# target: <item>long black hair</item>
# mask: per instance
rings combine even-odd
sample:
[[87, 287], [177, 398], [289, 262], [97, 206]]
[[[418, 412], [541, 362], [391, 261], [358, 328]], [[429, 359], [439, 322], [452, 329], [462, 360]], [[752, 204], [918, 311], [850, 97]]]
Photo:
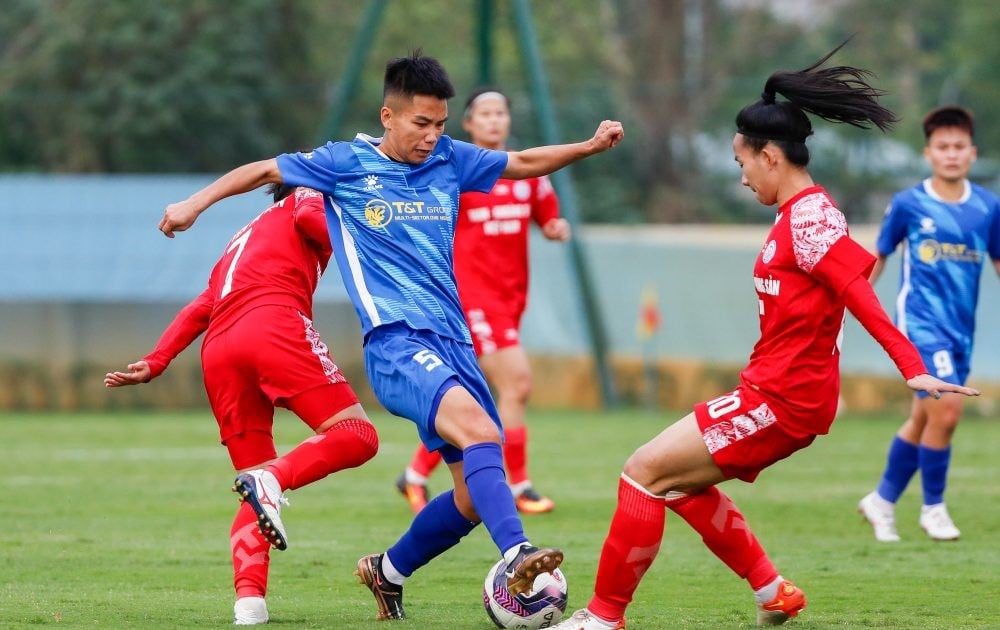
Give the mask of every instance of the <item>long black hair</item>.
[[[892, 111], [880, 105], [877, 99], [886, 93], [870, 85], [871, 72], [850, 66], [820, 67], [845, 45], [845, 41], [821, 59], [807, 68], [797, 71], [777, 71], [767, 79], [760, 99], [742, 109], [736, 117], [737, 131], [742, 134], [747, 145], [755, 151], [759, 151], [770, 141], [778, 145], [790, 162], [799, 166], [806, 166], [809, 161], [809, 153], [804, 140], [814, 132], [807, 112], [832, 122], [849, 124], [866, 129], [874, 125], [883, 131], [890, 130], [898, 118]], [[788, 100], [779, 101], [775, 98], [779, 94]]]

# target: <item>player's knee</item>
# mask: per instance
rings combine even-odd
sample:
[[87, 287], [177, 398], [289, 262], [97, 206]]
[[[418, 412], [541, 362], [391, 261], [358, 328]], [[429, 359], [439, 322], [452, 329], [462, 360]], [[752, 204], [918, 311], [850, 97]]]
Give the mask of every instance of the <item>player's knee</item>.
[[626, 461], [623, 470], [624, 474], [643, 487], [648, 487], [654, 483], [657, 477], [655, 463], [656, 459], [649, 446], [645, 445], [636, 450]]
[[340, 421], [331, 427], [330, 431], [342, 431], [352, 435], [357, 443], [359, 447], [357, 451], [361, 460], [357, 465], [369, 460], [377, 453], [379, 445], [379, 440], [377, 432], [373, 424], [369, 420], [352, 418]]

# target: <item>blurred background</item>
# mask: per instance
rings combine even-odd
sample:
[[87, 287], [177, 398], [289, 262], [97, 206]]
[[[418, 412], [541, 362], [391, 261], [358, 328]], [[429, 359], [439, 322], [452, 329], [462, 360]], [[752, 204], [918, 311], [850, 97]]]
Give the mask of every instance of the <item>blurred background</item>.
[[[865, 132], [815, 120], [811, 172], [836, 198], [858, 240], [870, 248], [890, 195], [926, 176], [920, 119], [932, 106], [959, 102], [977, 114], [975, 181], [997, 191], [1000, 138], [1000, 12], [992, 0], [487, 0], [410, 2], [374, 0], [178, 0], [159, 4], [132, 0], [7, 0], [0, 15], [0, 409], [86, 409], [205, 406], [196, 346], [188, 351], [153, 386], [106, 392], [102, 375], [146, 354], [179, 308], [199, 293], [229, 237], [267, 205], [267, 198], [256, 192], [221, 203], [172, 242], [155, 230], [165, 205], [184, 198], [234, 166], [365, 132], [380, 136], [381, 73], [387, 60], [419, 48], [443, 61], [458, 91], [447, 133], [464, 139], [458, 120], [465, 94], [488, 78], [512, 97], [515, 149], [539, 144], [556, 134], [561, 141], [584, 140], [605, 117], [624, 121], [628, 137], [614, 152], [578, 163], [571, 170], [578, 239], [574, 248], [532, 241], [533, 287], [522, 332], [536, 369], [535, 405], [592, 407], [614, 403], [679, 409], [730, 389], [757, 336], [757, 314], [750, 269], [773, 215], [742, 188], [730, 148], [736, 112], [757, 98], [767, 76], [776, 69], [802, 69], [853, 34], [835, 62], [870, 68], [902, 121], [892, 133]], [[845, 406], [861, 410], [906, 407], [909, 396], [881, 349], [851, 320], [844, 349]], [[330, 271], [317, 296], [317, 327], [365, 401], [371, 404], [361, 360], [359, 327], [336, 271]], [[988, 268], [983, 279], [972, 383], [993, 392], [970, 405], [970, 413], [991, 414], [1000, 382], [1000, 284]], [[891, 313], [899, 270], [893, 264], [876, 287]], [[548, 104], [555, 124], [546, 126], [541, 106]]]

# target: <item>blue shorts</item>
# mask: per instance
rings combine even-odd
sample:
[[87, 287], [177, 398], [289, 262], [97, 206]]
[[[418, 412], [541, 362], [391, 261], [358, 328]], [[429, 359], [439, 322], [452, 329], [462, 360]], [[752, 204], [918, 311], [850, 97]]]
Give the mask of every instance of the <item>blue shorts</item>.
[[370, 384], [378, 400], [389, 412], [412, 421], [416, 424], [421, 441], [430, 451], [441, 450], [445, 460], [450, 463], [461, 460], [461, 451], [448, 443], [436, 433], [434, 423], [441, 397], [447, 390], [456, 385], [464, 387], [485, 410], [503, 435], [499, 414], [472, 346], [425, 330], [414, 330], [400, 322], [377, 327], [367, 335], [364, 347], [366, 369]]
[[[964, 386], [970, 372], [971, 362], [971, 348], [966, 348], [944, 342], [939, 343], [922, 345], [917, 348], [930, 374], [948, 383]], [[918, 392], [917, 396], [921, 398], [927, 397], [929, 394], [925, 392]]]

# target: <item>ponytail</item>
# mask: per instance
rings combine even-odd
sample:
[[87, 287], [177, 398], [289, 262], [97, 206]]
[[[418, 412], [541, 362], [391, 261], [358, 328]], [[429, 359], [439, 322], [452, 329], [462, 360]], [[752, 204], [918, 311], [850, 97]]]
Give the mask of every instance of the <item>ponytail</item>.
[[[869, 71], [849, 66], [820, 67], [845, 45], [845, 41], [814, 64], [800, 71], [777, 71], [767, 79], [760, 100], [743, 108], [736, 117], [737, 131], [745, 136], [750, 147], [759, 152], [768, 141], [776, 142], [792, 163], [802, 166], [808, 165], [809, 154], [804, 142], [813, 132], [807, 112], [830, 122], [843, 123], [866, 129], [874, 126], [883, 131], [890, 130], [898, 118], [892, 111], [880, 105], [877, 99], [886, 93], [870, 85], [868, 81], [872, 75]], [[776, 95], [782, 95], [786, 100], [778, 101]]]

